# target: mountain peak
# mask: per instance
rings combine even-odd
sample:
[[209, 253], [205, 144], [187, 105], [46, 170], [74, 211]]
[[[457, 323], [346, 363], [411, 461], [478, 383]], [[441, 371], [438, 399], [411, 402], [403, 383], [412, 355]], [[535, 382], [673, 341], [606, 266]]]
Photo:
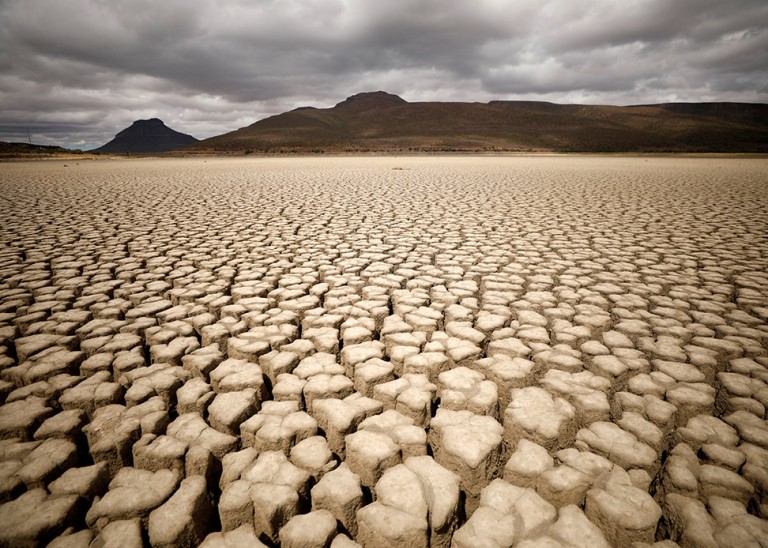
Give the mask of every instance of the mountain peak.
[[128, 127], [117, 133], [114, 139], [96, 150], [100, 152], [127, 153], [146, 153], [165, 152], [177, 149], [183, 146], [197, 142], [196, 138], [176, 131], [165, 125], [163, 121], [157, 118], [149, 118], [135, 121]]
[[407, 101], [396, 95], [383, 91], [374, 91], [372, 92], [364, 92], [353, 95], [349, 97], [345, 100], [337, 104], [334, 108], [357, 108], [361, 110], [365, 110], [371, 108], [382, 108], [391, 106], [407, 104]]
[[166, 126], [162, 120], [158, 118], [152, 118], [148, 119], [144, 119], [136, 120], [132, 123], [132, 126], [141, 125], [145, 125]]
[[127, 127], [115, 135], [134, 134], [132, 135], [146, 134], [147, 131], [152, 132], [164, 132], [169, 130], [172, 131], [160, 118], [151, 118], [149, 119], [144, 119], [136, 120], [128, 127]]

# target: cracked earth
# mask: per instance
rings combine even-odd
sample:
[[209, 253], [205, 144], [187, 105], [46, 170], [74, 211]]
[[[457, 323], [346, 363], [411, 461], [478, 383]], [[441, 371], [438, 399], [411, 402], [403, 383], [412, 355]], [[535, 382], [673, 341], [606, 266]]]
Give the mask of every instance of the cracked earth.
[[743, 158], [546, 157], [510, 158], [379, 158], [151, 160], [15, 162], [0, 166], [0, 546], [260, 546], [308, 547], [647, 546], [768, 546], [768, 160]]

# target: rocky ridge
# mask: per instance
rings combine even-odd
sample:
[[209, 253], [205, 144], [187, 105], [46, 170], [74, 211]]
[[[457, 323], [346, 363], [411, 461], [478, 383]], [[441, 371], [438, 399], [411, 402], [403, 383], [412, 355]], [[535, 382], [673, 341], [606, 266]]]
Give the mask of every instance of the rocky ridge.
[[561, 104], [537, 101], [443, 102], [408, 102], [396, 95], [381, 91], [354, 94], [330, 108], [303, 107], [262, 119], [246, 127], [206, 139], [184, 148], [186, 152], [227, 153], [341, 153], [386, 152], [390, 153], [507, 152], [768, 152], [768, 105], [743, 103], [677, 103], [626, 106]]

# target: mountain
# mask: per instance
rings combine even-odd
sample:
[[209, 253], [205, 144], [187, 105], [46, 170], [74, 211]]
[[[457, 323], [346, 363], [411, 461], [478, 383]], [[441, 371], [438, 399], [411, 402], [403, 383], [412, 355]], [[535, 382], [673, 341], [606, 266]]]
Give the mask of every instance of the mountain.
[[92, 151], [103, 153], [155, 153], [171, 151], [198, 142], [196, 138], [176, 131], [165, 125], [160, 119], [154, 118], [146, 120], [137, 120], [129, 127], [119, 132], [113, 140]]
[[439, 102], [408, 102], [397, 96], [381, 91], [356, 94], [330, 108], [303, 107], [261, 120], [245, 128], [200, 141], [184, 149], [190, 151], [221, 152], [325, 151], [329, 152], [392, 151], [485, 151], [646, 152], [768, 152], [768, 105], [739, 103], [677, 103], [629, 106], [568, 105], [529, 101], [492, 101], [488, 103]]

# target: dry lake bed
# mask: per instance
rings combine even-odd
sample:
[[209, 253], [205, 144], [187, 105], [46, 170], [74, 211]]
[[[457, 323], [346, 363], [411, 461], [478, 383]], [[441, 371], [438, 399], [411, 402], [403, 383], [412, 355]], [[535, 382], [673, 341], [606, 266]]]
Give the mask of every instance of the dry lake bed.
[[768, 160], [756, 158], [534, 156], [463, 158], [424, 157], [62, 160], [0, 163], [0, 546], [195, 546], [374, 547], [621, 546], [768, 546]]

